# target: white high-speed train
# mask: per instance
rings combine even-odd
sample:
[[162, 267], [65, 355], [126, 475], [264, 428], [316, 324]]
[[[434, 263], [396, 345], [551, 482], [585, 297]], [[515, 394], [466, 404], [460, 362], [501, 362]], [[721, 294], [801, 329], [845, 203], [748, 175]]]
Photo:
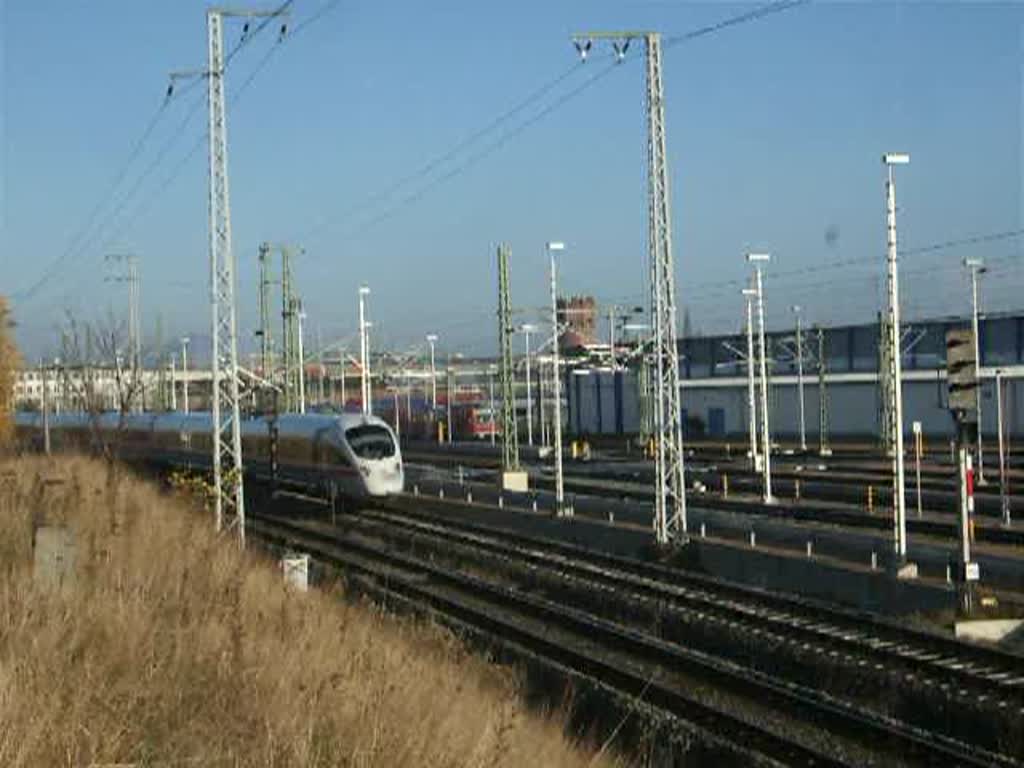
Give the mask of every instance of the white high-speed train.
[[[241, 421], [242, 451], [246, 473], [271, 475], [272, 429], [276, 427], [278, 480], [325, 489], [332, 486], [342, 495], [379, 497], [403, 492], [404, 472], [400, 448], [392, 428], [378, 417], [348, 414], [282, 414], [276, 418], [256, 417]], [[190, 413], [130, 414], [107, 413], [98, 415], [79, 413], [49, 415], [52, 447], [88, 450], [101, 438], [117, 443], [119, 455], [128, 460], [148, 461], [169, 466], [210, 467], [212, 451], [212, 415], [207, 412]], [[22, 411], [15, 416], [16, 432], [22, 444], [39, 446], [42, 441], [42, 415]]]

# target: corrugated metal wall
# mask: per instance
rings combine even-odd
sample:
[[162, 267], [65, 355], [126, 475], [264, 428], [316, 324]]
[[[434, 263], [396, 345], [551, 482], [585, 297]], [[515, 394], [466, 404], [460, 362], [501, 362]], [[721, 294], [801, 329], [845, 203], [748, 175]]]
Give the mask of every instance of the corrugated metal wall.
[[636, 377], [632, 371], [625, 370], [617, 371], [579, 370], [567, 374], [568, 430], [573, 435], [614, 434], [633, 434], [639, 431], [639, 400]]
[[[639, 431], [639, 399], [636, 377], [632, 371], [612, 372], [591, 371], [585, 374], [569, 373], [569, 409], [568, 428], [571, 434], [630, 434]], [[874, 436], [879, 435], [877, 387], [875, 383], [830, 383], [827, 389], [828, 401], [829, 435], [836, 438]], [[712, 418], [711, 409], [723, 410], [725, 435], [745, 436], [747, 432], [747, 393], [745, 385], [704, 387], [692, 384], [683, 389], [682, 402], [689, 416], [700, 419], [707, 429]], [[912, 422], [920, 421], [926, 435], [953, 436], [953, 423], [945, 404], [945, 381], [905, 381], [903, 388], [905, 429], [909, 432]], [[799, 418], [796, 385], [787, 383], [772, 385], [770, 423], [773, 436], [794, 436], [798, 434]], [[1011, 435], [1024, 434], [1024, 381], [1008, 380], [1004, 382], [1004, 421]], [[815, 378], [805, 382], [806, 429], [809, 441], [817, 441], [819, 414], [818, 386]], [[982, 387], [983, 431], [994, 436], [996, 427], [995, 383], [987, 380]]]

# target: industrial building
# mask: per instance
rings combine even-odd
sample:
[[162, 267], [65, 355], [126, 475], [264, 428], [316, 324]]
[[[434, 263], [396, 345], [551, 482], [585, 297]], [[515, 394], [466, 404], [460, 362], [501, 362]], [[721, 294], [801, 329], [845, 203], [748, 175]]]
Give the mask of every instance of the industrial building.
[[[827, 435], [836, 438], [874, 438], [880, 436], [883, 398], [879, 383], [879, 324], [803, 329], [801, 349], [803, 366], [805, 424], [809, 442], [817, 442], [821, 417], [825, 417]], [[748, 428], [748, 385], [745, 355], [746, 334], [685, 338], [680, 343], [680, 366], [684, 419], [689, 435], [720, 438], [745, 436]], [[969, 318], [944, 317], [903, 324], [902, 344], [904, 429], [909, 432], [914, 421], [920, 422], [925, 435], [940, 437], [953, 435], [953, 423], [946, 406], [945, 363], [945, 334], [948, 329], [969, 326]], [[581, 368], [567, 372], [568, 428], [574, 434], [629, 434], [639, 431], [641, 407], [636, 371]], [[1024, 313], [986, 316], [980, 322], [982, 430], [995, 436], [996, 426], [995, 371], [1002, 371], [1004, 426], [1012, 436], [1024, 430], [1024, 387], [1019, 379], [1024, 372]], [[768, 333], [770, 427], [774, 436], [785, 438], [799, 435], [798, 360], [795, 331]], [[825, 392], [824, 410], [819, 393], [822, 378]], [[822, 373], [818, 357], [825, 359]]]

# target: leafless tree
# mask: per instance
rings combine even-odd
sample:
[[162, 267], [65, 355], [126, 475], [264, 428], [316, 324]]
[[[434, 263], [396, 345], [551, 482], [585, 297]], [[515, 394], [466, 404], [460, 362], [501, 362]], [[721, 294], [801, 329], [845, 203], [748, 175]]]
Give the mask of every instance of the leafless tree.
[[[133, 411], [141, 409], [145, 392], [145, 379], [141, 364], [133, 355], [127, 355], [127, 363], [122, 353], [128, 342], [125, 322], [110, 312], [99, 322], [83, 322], [68, 311], [61, 332], [61, 356], [57, 374], [63, 390], [73, 405], [89, 416], [91, 443], [111, 465], [116, 461], [122, 436], [129, 414]], [[102, 415], [112, 411], [118, 415], [114, 429], [103, 429]]]

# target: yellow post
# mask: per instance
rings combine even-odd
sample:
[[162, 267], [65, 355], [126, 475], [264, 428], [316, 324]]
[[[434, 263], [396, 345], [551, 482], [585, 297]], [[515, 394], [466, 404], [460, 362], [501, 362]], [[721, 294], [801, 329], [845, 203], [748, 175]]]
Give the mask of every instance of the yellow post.
[[873, 486], [869, 484], [867, 491], [867, 505], [869, 513], [873, 513]]
[[724, 498], [728, 498], [729, 489], [728, 476], [727, 474], [723, 474], [722, 479], [722, 492]]
[[795, 498], [798, 502], [801, 498], [801, 481], [798, 477], [795, 481]]
[[438, 439], [438, 443], [440, 444], [444, 443], [444, 422], [438, 422], [437, 427]]

